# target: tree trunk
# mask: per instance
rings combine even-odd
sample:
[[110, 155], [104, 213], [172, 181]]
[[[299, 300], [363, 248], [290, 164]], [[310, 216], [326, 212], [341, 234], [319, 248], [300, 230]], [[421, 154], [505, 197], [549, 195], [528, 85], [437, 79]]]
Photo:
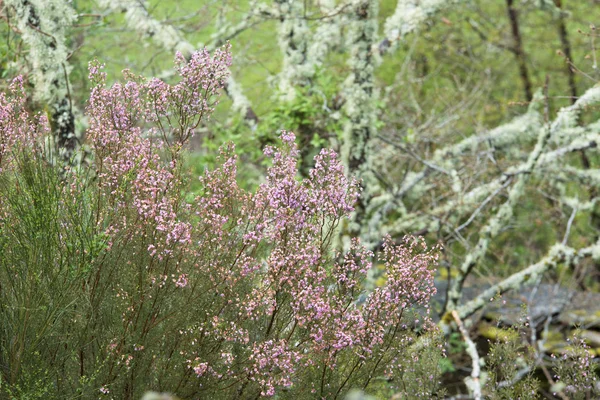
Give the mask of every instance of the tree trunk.
[[526, 58], [524, 53], [520, 31], [517, 11], [514, 6], [514, 0], [507, 0], [507, 11], [511, 26], [515, 58], [518, 64], [523, 87], [527, 101], [531, 101], [532, 97], [532, 87], [526, 62]]

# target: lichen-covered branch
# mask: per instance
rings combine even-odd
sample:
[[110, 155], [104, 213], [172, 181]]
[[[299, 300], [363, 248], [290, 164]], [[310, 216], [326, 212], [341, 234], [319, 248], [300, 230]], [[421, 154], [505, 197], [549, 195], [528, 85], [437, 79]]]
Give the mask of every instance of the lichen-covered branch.
[[[456, 164], [460, 157], [469, 152], [476, 151], [481, 144], [486, 144], [495, 149], [503, 149], [513, 147], [519, 147], [518, 145], [526, 142], [535, 136], [535, 132], [538, 132], [542, 125], [542, 116], [539, 111], [542, 101], [541, 92], [538, 92], [535, 96], [530, 105], [527, 113], [517, 117], [508, 123], [493, 129], [488, 133], [483, 135], [474, 135], [470, 136], [456, 144], [435, 151], [431, 159], [432, 163], [440, 166], [449, 171], [453, 171], [457, 169]], [[426, 166], [421, 172], [409, 174], [395, 194], [394, 198], [401, 199], [428, 175], [435, 172], [431, 168]]]
[[[480, 205], [482, 201], [502, 187], [502, 182], [506, 182], [506, 177], [515, 176], [525, 173], [525, 163], [507, 169], [504, 174], [474, 188], [464, 194], [448, 199], [443, 203], [425, 212], [405, 212], [404, 216], [385, 226], [386, 232], [394, 236], [400, 236], [404, 234], [423, 230], [431, 232], [440, 230], [445, 233], [454, 230], [454, 224], [473, 211]], [[585, 134], [575, 140], [570, 144], [543, 154], [538, 161], [538, 168], [532, 174], [546, 173], [550, 165], [555, 165], [567, 155], [586, 149], [595, 149], [600, 141], [600, 134], [588, 127]], [[409, 192], [414, 196], [432, 188], [432, 184], [420, 183]], [[432, 176], [432, 172], [424, 175], [423, 179]], [[554, 180], [563, 175], [552, 174]], [[591, 170], [590, 175], [595, 173]], [[444, 219], [445, 223], [440, 222]]]
[[280, 19], [278, 38], [279, 45], [283, 56], [283, 63], [281, 71], [279, 75], [279, 90], [280, 98], [286, 101], [292, 100], [295, 96], [296, 92], [296, 86], [303, 86], [307, 84], [314, 73], [314, 66], [309, 62], [308, 53], [309, 40], [311, 39], [311, 33], [304, 15], [304, 10], [305, 2], [298, 0], [275, 0], [275, 3], [279, 9]]
[[[485, 304], [496, 294], [523, 286], [533, 276], [538, 277], [561, 262], [570, 262], [586, 255], [598, 258], [600, 248], [599, 244], [577, 251], [567, 246], [572, 228], [576, 223], [576, 213], [593, 211], [599, 200], [596, 195], [582, 196], [567, 186], [575, 183], [597, 187], [600, 183], [600, 174], [596, 168], [583, 169], [576, 164], [570, 164], [568, 155], [582, 151], [597, 152], [600, 135], [600, 120], [584, 123], [579, 120], [582, 113], [600, 105], [600, 85], [589, 89], [571, 105], [560, 109], [553, 120], [549, 120], [548, 109], [542, 114], [541, 109], [544, 102], [540, 93], [536, 94], [527, 112], [508, 123], [481, 135], [473, 135], [457, 143], [437, 150], [429, 157], [420, 156], [407, 145], [390, 143], [423, 166], [420, 171], [409, 172], [394, 193], [391, 203], [397, 203], [396, 213], [401, 215], [384, 227], [384, 232], [399, 237], [405, 234], [434, 232], [441, 238], [462, 241], [466, 255], [459, 260], [458, 276], [450, 281], [444, 324], [451, 320], [451, 312], [456, 309], [460, 318], [467, 318]], [[565, 231], [547, 257], [515, 274], [465, 305], [461, 304], [463, 286], [468, 276], [483, 260], [497, 235], [513, 222], [515, 212], [524, 194], [529, 190], [532, 179], [546, 184], [555, 194], [551, 195], [541, 192], [548, 200], [568, 210], [565, 216]], [[430, 196], [436, 200], [430, 208], [423, 208], [417, 199]], [[477, 240], [473, 246], [462, 235], [468, 230], [467, 235], [474, 233], [477, 228]], [[478, 183], [468, 172], [478, 167], [482, 178]], [[486, 209], [495, 210], [491, 216], [486, 216]], [[472, 229], [464, 229], [472, 225], [480, 226]], [[500, 196], [506, 196], [500, 204]]]
[[600, 241], [593, 245], [577, 250], [563, 244], [558, 243], [553, 246], [546, 256], [536, 263], [512, 275], [482, 292], [477, 297], [458, 307], [455, 311], [461, 319], [468, 318], [488, 304], [491, 299], [496, 297], [511, 290], [517, 290], [523, 286], [537, 282], [546, 272], [555, 268], [560, 264], [571, 264], [585, 257], [600, 258]]
[[74, 107], [71, 100], [69, 79], [70, 67], [67, 60], [69, 55], [69, 51], [66, 45], [66, 33], [77, 17], [73, 9], [67, 2], [60, 0], [7, 0], [3, 3], [14, 13], [16, 25], [20, 32], [23, 40], [29, 47], [28, 59], [31, 65], [31, 75], [35, 88], [35, 95], [37, 99], [48, 104], [51, 116], [51, 121], [55, 143], [60, 158], [67, 163], [74, 163], [73, 154], [80, 144], [75, 129]]
[[[600, 120], [584, 126], [578, 126], [579, 113], [600, 102], [600, 87], [593, 87], [586, 92], [572, 105], [561, 109], [551, 126], [552, 135], [549, 139], [552, 149], [540, 154], [537, 166], [545, 168], [528, 172], [526, 161], [505, 169], [500, 175], [474, 187], [465, 193], [457, 193], [439, 205], [424, 212], [413, 212], [403, 211], [404, 215], [386, 226], [385, 232], [395, 236], [418, 231], [436, 231], [440, 229], [447, 232], [466, 215], [473, 212], [485, 198], [502, 187], [507, 177], [531, 173], [535, 175], [547, 171], [549, 167], [558, 163], [567, 155], [577, 151], [596, 149], [600, 140]], [[425, 167], [419, 172], [410, 172], [395, 192], [391, 202], [398, 208], [404, 207], [401, 201], [406, 196], [419, 197], [432, 188], [431, 180], [441, 173], [438, 169], [443, 169], [452, 180], [452, 185], [457, 186], [455, 177], [461, 165], [463, 157], [477, 153], [479, 146], [486, 145], [494, 151], [502, 151], [507, 155], [518, 160], [523, 157], [535, 132], [541, 132], [543, 118], [539, 111], [540, 105], [540, 96], [536, 95], [527, 113], [502, 126], [496, 128], [484, 135], [473, 135], [456, 144], [435, 151], [431, 158], [425, 161], [439, 168], [435, 169], [424, 163]], [[553, 174], [553, 179], [562, 175]], [[442, 227], [442, 218], [445, 222]]]
[[[460, 319], [468, 318], [487, 304], [491, 298], [510, 290], [518, 289], [529, 283], [539, 281], [543, 274], [561, 263], [572, 265], [584, 257], [600, 258], [600, 241], [593, 245], [576, 250], [566, 245], [576, 212], [593, 210], [599, 200], [596, 196], [589, 199], [581, 199], [566, 189], [566, 184], [573, 182], [596, 187], [600, 184], [600, 174], [597, 169], [584, 169], [567, 163], [565, 156], [583, 150], [598, 151], [600, 120], [581, 125], [579, 119], [581, 113], [600, 103], [600, 87], [592, 87], [572, 105], [561, 109], [553, 121], [548, 121], [542, 126], [542, 118], [536, 106], [524, 115], [482, 137], [471, 137], [449, 147], [436, 151], [431, 158], [423, 160], [424, 169], [418, 175], [414, 182], [404, 188], [408, 194], [422, 193], [432, 187], [428, 178], [436, 174], [447, 174], [460, 168], [464, 156], [475, 150], [480, 143], [486, 143], [493, 149], [502, 148], [508, 159], [521, 160], [526, 153], [526, 161], [499, 172], [498, 176], [473, 188], [465, 194], [458, 193], [435, 208], [424, 212], [409, 212], [393, 224], [392, 232], [397, 235], [423, 228], [451, 233], [462, 222], [461, 227], [474, 219], [473, 215], [464, 222], [469, 213], [481, 214], [479, 210], [503, 189], [503, 183], [511, 184], [506, 200], [498, 208], [494, 215], [486, 220], [479, 230], [478, 240], [475, 246], [467, 251], [458, 272], [458, 277], [451, 281], [446, 308], [446, 315], [441, 322], [442, 328], [448, 330], [454, 309]], [[571, 210], [562, 242], [558, 241], [544, 258], [495, 285], [465, 304], [461, 304], [462, 288], [466, 278], [485, 256], [493, 238], [512, 220], [513, 213], [530, 180], [534, 176], [545, 181], [559, 193], [556, 200]], [[532, 150], [529, 143], [532, 132], [538, 130], [537, 142]], [[498, 148], [493, 140], [497, 137], [503, 141]], [[502, 135], [505, 130], [512, 133]], [[519, 133], [519, 127], [524, 129]]]
[[[448, 296], [446, 310], [452, 310], [456, 308], [462, 294], [462, 289], [465, 280], [472, 270], [481, 260], [486, 254], [491, 241], [509, 221], [512, 217], [514, 212], [514, 208], [524, 192], [525, 186], [530, 177], [552, 134], [553, 130], [549, 127], [541, 130], [535, 147], [529, 156], [522, 174], [518, 175], [514, 184], [509, 191], [507, 200], [501, 205], [496, 213], [480, 231], [479, 239], [474, 249], [467, 254], [459, 270], [458, 277], [452, 281]], [[508, 175], [504, 175], [501, 180], [510, 179]]]
[[347, 230], [351, 236], [359, 236], [367, 246], [373, 247], [379, 242], [375, 239], [380, 233], [379, 225], [382, 221], [370, 220], [370, 208], [376, 206], [374, 199], [377, 195], [379, 184], [372, 168], [375, 151], [373, 147], [373, 141], [376, 131], [376, 110], [375, 105], [377, 97], [374, 74], [376, 60], [373, 50], [377, 37], [378, 25], [377, 21], [378, 11], [378, 2], [374, 0], [356, 0], [351, 3], [352, 7], [351, 22], [347, 37], [350, 54], [349, 62], [350, 74], [346, 80], [344, 90], [346, 102], [345, 109], [348, 121], [345, 127], [342, 151], [342, 157], [346, 163], [349, 174], [358, 176], [361, 181], [363, 190], [357, 203], [353, 217]]
[[453, 5], [466, 2], [465, 0], [398, 0], [395, 12], [385, 21], [384, 28], [385, 40], [380, 44], [379, 48], [382, 53], [394, 51], [405, 36], [416, 31], [424, 23], [437, 13]]
[[[379, 48], [380, 53], [393, 52], [398, 48], [398, 44], [408, 35], [416, 31], [436, 14], [446, 9], [459, 4], [467, 3], [467, 0], [398, 0], [396, 8], [394, 12], [390, 17], [386, 19], [384, 26], [384, 40], [380, 43]], [[539, 7], [548, 11], [555, 17], [559, 17], [562, 12], [555, 4], [553, 0], [539, 0]]]
[[309, 44], [308, 56], [311, 64], [316, 67], [320, 66], [331, 49], [342, 46], [342, 27], [347, 22], [348, 16], [345, 11], [351, 5], [344, 3], [337, 6], [335, 0], [321, 0], [319, 4], [321, 12], [324, 16], [317, 27], [313, 36], [317, 40], [312, 40]]
[[456, 311], [452, 311], [452, 316], [454, 319], [466, 345], [466, 351], [472, 361], [472, 371], [469, 379], [464, 380], [472, 395], [474, 400], [480, 400], [482, 397], [482, 392], [480, 378], [481, 371], [480, 360], [476, 345], [471, 338], [460, 317]]

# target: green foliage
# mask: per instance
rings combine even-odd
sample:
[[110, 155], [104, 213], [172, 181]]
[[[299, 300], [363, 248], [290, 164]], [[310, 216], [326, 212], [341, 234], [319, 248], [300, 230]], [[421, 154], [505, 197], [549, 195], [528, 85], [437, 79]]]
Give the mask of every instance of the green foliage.
[[89, 198], [63, 185], [60, 171], [56, 168], [30, 154], [24, 154], [18, 161], [17, 173], [10, 175], [4, 174], [0, 182], [0, 202], [4, 213], [0, 226], [0, 339], [0, 363], [8, 368], [2, 371], [4, 386], [4, 394], [18, 398], [46, 398], [46, 392], [56, 390], [56, 385], [67, 384], [54, 381], [49, 371], [46, 357], [52, 354], [50, 362], [56, 368], [64, 368], [75, 355], [62, 350], [75, 344], [77, 339], [70, 329], [81, 323], [81, 311], [86, 308], [81, 287], [90, 277], [92, 263], [103, 251], [106, 246], [101, 235], [97, 235], [90, 211]]
[[[444, 398], [447, 391], [440, 387], [441, 377], [444, 372], [445, 349], [444, 342], [438, 337], [429, 334], [420, 338], [426, 345], [409, 354], [402, 364], [404, 372], [399, 380], [391, 383], [394, 390], [394, 398], [410, 400], [411, 399], [421, 399]], [[382, 398], [389, 398], [392, 396], [388, 396]]]
[[553, 378], [555, 382], [550, 389], [553, 392], [560, 392], [574, 400], [581, 400], [593, 398], [597, 398], [600, 393], [598, 386], [598, 377], [597, 373], [598, 367], [594, 361], [594, 356], [589, 348], [582, 339], [577, 338], [577, 332], [572, 339], [568, 339], [570, 345], [566, 347], [561, 355], [552, 355], [552, 369], [554, 374]]
[[309, 144], [314, 147], [320, 148], [328, 144], [330, 138], [341, 140], [344, 119], [340, 108], [339, 89], [343, 80], [324, 68], [319, 68], [315, 74], [310, 85], [298, 87], [295, 96], [291, 101], [278, 103], [270, 112], [263, 117], [257, 134], [259, 138], [265, 138], [269, 141], [273, 141], [273, 133], [285, 128], [298, 133], [308, 129], [313, 135]]
[[509, 400], [513, 399], [532, 400], [540, 398], [540, 382], [534, 377], [535, 367], [535, 353], [524, 336], [526, 332], [511, 328], [508, 333], [491, 345], [486, 361], [486, 368], [487, 372], [486, 387], [491, 400]]

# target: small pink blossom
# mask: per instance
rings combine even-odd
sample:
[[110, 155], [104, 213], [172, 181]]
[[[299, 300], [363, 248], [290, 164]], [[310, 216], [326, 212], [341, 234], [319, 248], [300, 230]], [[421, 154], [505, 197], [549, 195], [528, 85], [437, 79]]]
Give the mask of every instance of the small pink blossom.
[[193, 369], [196, 375], [199, 377], [203, 376], [206, 372], [208, 368], [208, 364], [206, 363], [201, 363], [193, 367]]

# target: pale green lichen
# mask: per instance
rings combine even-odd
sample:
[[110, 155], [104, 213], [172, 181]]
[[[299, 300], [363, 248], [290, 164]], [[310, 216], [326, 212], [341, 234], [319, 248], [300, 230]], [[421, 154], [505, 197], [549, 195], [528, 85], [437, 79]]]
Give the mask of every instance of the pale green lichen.
[[468, 318], [487, 304], [493, 298], [510, 290], [515, 290], [520, 288], [527, 284], [531, 284], [537, 282], [542, 275], [549, 270], [555, 268], [560, 263], [570, 263], [577, 258], [590, 255], [589, 253], [595, 248], [599, 246], [599, 243], [579, 250], [575, 250], [565, 245], [556, 243], [551, 249], [546, 256], [536, 263], [512, 275], [495, 285], [484, 291], [474, 299], [456, 308], [457, 313], [461, 319]]
[[[348, 229], [350, 234], [359, 235], [366, 245], [372, 247], [376, 245], [382, 219], [380, 214], [370, 204], [373, 199], [381, 194], [378, 181], [374, 173], [374, 164], [375, 152], [373, 148], [373, 142], [376, 132], [376, 110], [375, 106], [378, 94], [375, 85], [374, 71], [376, 60], [374, 56], [373, 48], [377, 39], [378, 25], [378, 2], [374, 0], [354, 0], [351, 4], [351, 21], [347, 35], [347, 46], [350, 52], [348, 63], [350, 69], [350, 73], [344, 84], [345, 110], [347, 121], [344, 131], [344, 140], [342, 150], [342, 157], [346, 164], [350, 174], [357, 176], [362, 181], [363, 191], [356, 207], [353, 219]], [[373, 219], [369, 220], [370, 215]]]
[[408, 34], [414, 32], [435, 14], [444, 9], [450, 6], [458, 3], [465, 2], [465, 0], [398, 0], [395, 12], [385, 21], [384, 28], [384, 32], [386, 39], [390, 42], [391, 50], [397, 49], [397, 44]]
[[76, 14], [68, 2], [57, 0], [5, 0], [4, 5], [15, 14], [14, 20], [23, 40], [29, 47], [28, 61], [31, 65], [31, 77], [35, 87], [35, 97], [39, 100], [47, 103], [51, 111], [51, 117], [56, 144], [61, 158], [68, 162], [73, 162], [73, 154], [79, 143], [75, 130], [74, 110], [69, 93], [69, 82], [68, 77], [71, 69], [67, 61], [69, 54], [69, 50], [66, 45], [66, 37], [68, 30], [76, 19]]
[[495, 215], [489, 219], [487, 223], [480, 231], [480, 237], [475, 247], [466, 256], [459, 270], [459, 277], [452, 282], [448, 293], [447, 310], [451, 310], [456, 308], [462, 294], [462, 287], [466, 278], [474, 267], [479, 263], [486, 253], [491, 241], [510, 220], [512, 218], [515, 206], [524, 193], [526, 183], [529, 179], [549, 140], [555, 130], [554, 126], [541, 129], [535, 146], [533, 150], [529, 155], [522, 174], [518, 175], [515, 182], [508, 192], [508, 198], [499, 208]]
[[577, 100], [573, 105], [561, 109], [558, 114], [552, 125], [552, 130], [563, 130], [574, 127], [577, 124], [580, 112], [593, 105], [600, 103], [600, 86], [596, 86], [589, 89], [581, 96]]
[[306, 85], [314, 74], [314, 66], [310, 61], [308, 57], [308, 44], [311, 37], [311, 33], [304, 15], [304, 1], [296, 0], [276, 0], [275, 3], [279, 9], [280, 21], [278, 35], [278, 41], [283, 57], [283, 63], [281, 71], [279, 74], [279, 91], [281, 98], [285, 101], [291, 101], [295, 97], [296, 91], [296, 86], [302, 85]]
[[[442, 228], [445, 233], [452, 229], [453, 221], [457, 221], [473, 211], [482, 201], [500, 188], [506, 180], [506, 176], [543, 173], [553, 166], [560, 169], [562, 165], [559, 161], [567, 155], [577, 151], [596, 148], [600, 140], [600, 120], [585, 126], [572, 126], [572, 121], [576, 121], [576, 115], [583, 109], [599, 102], [596, 88], [592, 88], [573, 105], [562, 109], [556, 119], [551, 125], [551, 134], [547, 139], [555, 148], [539, 154], [536, 170], [530, 171], [531, 166], [527, 162], [511, 167], [504, 171], [504, 175], [491, 180], [447, 201], [424, 214], [409, 213], [398, 219], [384, 230], [388, 233], [396, 235], [427, 228], [432, 229], [440, 227], [437, 219], [443, 217], [448, 220]], [[481, 144], [486, 144], [496, 151], [501, 150], [514, 159], [522, 158], [534, 133], [542, 131], [544, 122], [539, 110], [541, 106], [541, 96], [537, 93], [527, 113], [482, 135], [473, 135], [454, 145], [436, 150], [433, 155], [427, 162], [436, 165], [437, 170], [426, 166], [422, 171], [409, 173], [395, 194], [394, 200], [398, 205], [398, 198], [418, 198], [432, 188], [429, 178], [443, 171], [453, 178], [452, 182], [456, 182], [456, 175], [452, 172], [459, 168], [463, 156], [477, 152]], [[545, 166], [538, 171], [539, 166]]]
[[[529, 155], [527, 161], [520, 169], [520, 174], [516, 177], [516, 181], [508, 192], [508, 199], [499, 208], [495, 215], [491, 217], [480, 231], [479, 238], [476, 246], [466, 255], [460, 268], [458, 277], [451, 284], [448, 296], [447, 310], [457, 309], [464, 281], [471, 271], [485, 255], [491, 241], [510, 220], [518, 200], [524, 193], [525, 185], [538, 165], [544, 162], [552, 162], [556, 158], [544, 157], [544, 151], [551, 138], [561, 135], [564, 130], [572, 127], [577, 121], [578, 113], [582, 109], [596, 103], [600, 100], [600, 92], [589, 90], [571, 106], [561, 109], [556, 118], [550, 125], [541, 129], [535, 146]], [[578, 204], [572, 204], [572, 209], [577, 209]]]
[[342, 36], [342, 28], [346, 23], [348, 18], [347, 14], [343, 11], [345, 4], [337, 6], [335, 0], [323, 0], [318, 3], [323, 19], [317, 27], [313, 36], [314, 40], [310, 40], [308, 54], [309, 62], [316, 67], [321, 66], [325, 58], [331, 49], [343, 46]]
[[529, 0], [542, 10], [548, 11], [552, 16], [554, 18], [558, 18], [563, 17], [568, 15], [568, 13], [559, 8], [554, 0]]
[[[600, 172], [595, 169], [582, 170], [564, 163], [565, 156], [581, 150], [596, 150], [599, 140], [600, 120], [581, 127], [578, 120], [581, 111], [600, 102], [600, 90], [596, 87], [589, 90], [572, 105], [561, 109], [553, 121], [545, 123], [540, 113], [541, 97], [538, 93], [528, 112], [512, 121], [485, 134], [472, 136], [446, 148], [438, 149], [429, 160], [423, 160], [424, 170], [410, 174], [397, 193], [409, 197], [415, 193], [424, 193], [431, 187], [430, 178], [437, 174], [446, 174], [455, 195], [440, 205], [424, 213], [418, 211], [405, 214], [384, 230], [395, 235], [422, 229], [450, 233], [470, 214], [472, 219], [493, 195], [506, 187], [508, 198], [484, 224], [479, 230], [479, 240], [464, 256], [456, 277], [451, 281], [447, 310], [458, 309], [461, 318], [470, 316], [496, 294], [519, 287], [537, 279], [546, 271], [561, 262], [575, 262], [582, 257], [598, 257], [600, 243], [578, 250], [567, 247], [568, 229], [562, 243], [557, 243], [547, 257], [481, 294], [478, 298], [461, 307], [460, 302], [463, 282], [484, 257], [493, 239], [513, 218], [514, 211], [524, 193], [531, 176], [541, 176], [558, 192], [561, 203], [572, 210], [573, 215], [578, 212], [593, 209], [598, 202], [598, 198], [583, 200], [569, 195], [564, 182], [577, 181], [596, 188], [600, 183]], [[472, 189], [464, 194], [459, 191], [457, 171], [461, 168], [462, 158], [470, 153], [476, 154], [482, 142], [496, 151], [501, 150], [510, 158], [518, 160], [527, 157], [526, 161], [505, 169], [501, 175]], [[531, 142], [535, 132], [538, 139], [531, 150]]]
[[169, 24], [165, 24], [153, 18], [149, 13], [144, 1], [134, 0], [98, 0], [98, 4], [102, 7], [115, 11], [124, 13], [126, 25], [130, 28], [140, 33], [146, 38], [151, 38], [162, 47], [171, 51], [178, 51], [185, 55], [189, 55], [195, 50], [195, 46], [185, 40], [178, 30]]
[[48, 101], [54, 101], [64, 98], [67, 94], [67, 83], [64, 78], [71, 68], [66, 64], [69, 51], [66, 45], [66, 36], [67, 30], [77, 18], [74, 11], [66, 2], [58, 0], [5, 0], [5, 6], [13, 8], [16, 16], [16, 24], [20, 31], [23, 39], [30, 47], [29, 58], [32, 69], [32, 77], [35, 84], [35, 94], [39, 100]]
[[[535, 136], [542, 126], [542, 117], [538, 110], [541, 102], [541, 97], [538, 93], [534, 98], [527, 113], [517, 117], [505, 124], [495, 128], [484, 134], [470, 136], [451, 146], [436, 150], [429, 161], [452, 176], [456, 176], [452, 171], [456, 169], [461, 156], [477, 151], [480, 146], [484, 144], [495, 149], [518, 148]], [[408, 174], [403, 183], [397, 191], [396, 197], [404, 197], [408, 192], [423, 191], [418, 187], [424, 179], [435, 172], [430, 167], [426, 167], [420, 172], [412, 172]]]
[[[456, 219], [460, 219], [465, 214], [471, 212], [482, 200], [502, 187], [506, 179], [501, 177], [474, 188], [464, 194], [460, 193], [461, 185], [457, 171], [462, 156], [476, 152], [481, 144], [485, 144], [502, 149], [514, 147], [521, 148], [524, 143], [542, 128], [542, 117], [538, 111], [539, 105], [535, 100], [526, 114], [517, 117], [508, 123], [494, 129], [485, 134], [471, 136], [456, 144], [435, 151], [429, 162], [438, 166], [438, 171], [426, 166], [422, 171], [409, 173], [393, 196], [397, 205], [399, 198], [408, 197], [417, 198], [422, 196], [433, 187], [427, 179], [445, 169], [445, 173], [452, 177], [453, 192], [460, 195], [433, 209], [428, 211], [427, 215], [409, 213], [395, 221], [386, 228], [386, 232], [395, 235], [426, 228], [430, 230], [439, 228], [438, 221], [429, 217], [440, 217], [452, 211]], [[524, 164], [508, 170], [505, 174], [515, 174], [522, 173], [526, 167]]]
[[[233, 112], [235, 112], [243, 117], [247, 115], [249, 109], [251, 109], [251, 105], [247, 97], [243, 93], [242, 89], [236, 80], [230, 75], [227, 80], [227, 95], [231, 98], [232, 102], [231, 108]], [[255, 121], [249, 121], [252, 127], [255, 127]]]

